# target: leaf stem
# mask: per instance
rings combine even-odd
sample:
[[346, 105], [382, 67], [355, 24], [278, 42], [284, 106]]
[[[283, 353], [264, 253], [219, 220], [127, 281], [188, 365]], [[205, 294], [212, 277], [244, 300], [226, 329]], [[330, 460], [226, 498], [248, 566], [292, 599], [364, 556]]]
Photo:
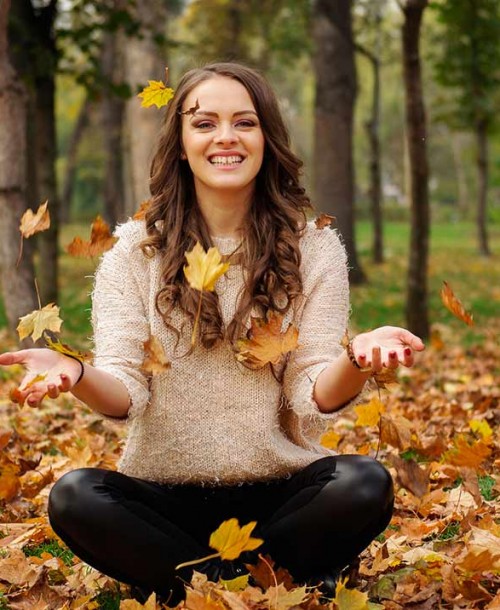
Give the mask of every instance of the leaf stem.
[[38, 301], [39, 309], [42, 309], [40, 296], [38, 284], [36, 278], [34, 278], [34, 282]]
[[192, 334], [191, 343], [191, 344], [193, 348], [195, 344], [198, 331], [199, 322], [201, 314], [201, 308], [203, 295], [203, 291], [200, 291], [200, 298], [199, 303]]
[[218, 552], [201, 558], [189, 561], [178, 564], [175, 569], [177, 570], [182, 568], [185, 567], [198, 564], [205, 561], [216, 558], [221, 556], [222, 555]]

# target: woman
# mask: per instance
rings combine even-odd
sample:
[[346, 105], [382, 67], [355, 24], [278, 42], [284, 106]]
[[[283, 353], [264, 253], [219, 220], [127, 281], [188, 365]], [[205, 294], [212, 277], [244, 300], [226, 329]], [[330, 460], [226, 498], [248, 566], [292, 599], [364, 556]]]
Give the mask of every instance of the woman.
[[[273, 91], [258, 73], [241, 65], [221, 63], [187, 72], [170, 102], [151, 171], [152, 202], [144, 220], [128, 221], [117, 230], [119, 241], [104, 257], [98, 270], [93, 297], [95, 360], [91, 367], [44, 348], [0, 356], [0, 364], [24, 363], [30, 376], [49, 369], [49, 378], [30, 387], [20, 396], [36, 407], [45, 395], [54, 398], [66, 390], [106, 417], [128, 419], [130, 430], [118, 472], [84, 468], [65, 474], [51, 490], [48, 509], [52, 527], [80, 558], [113, 578], [179, 601], [191, 570], [175, 570], [177, 564], [208, 555], [208, 536], [224, 520], [236, 516], [241, 523], [257, 520], [255, 535], [265, 540], [263, 548], [299, 582], [322, 583], [325, 591], [333, 594], [336, 576], [388, 525], [392, 512], [393, 494], [390, 474], [376, 461], [364, 456], [336, 456], [318, 446], [314, 433], [360, 393], [367, 379], [383, 367], [412, 366], [414, 352], [424, 349], [421, 340], [402, 328], [384, 327], [356, 336], [345, 351], [341, 346], [349, 312], [346, 255], [336, 232], [306, 224], [305, 213], [311, 204], [299, 182], [300, 161], [290, 152], [288, 136]], [[291, 322], [299, 329], [299, 347], [275, 366], [256, 367], [238, 359], [239, 339], [246, 337], [251, 316], [265, 319], [276, 312], [284, 316], [283, 331]], [[184, 275], [185, 255], [199, 241], [205, 249], [215, 245], [230, 263], [228, 272], [218, 280], [215, 292], [204, 292], [198, 339], [190, 346], [200, 293], [190, 287]], [[152, 377], [143, 372], [144, 342], [152, 335], [158, 338], [171, 362], [170, 370]], [[237, 574], [236, 566], [213, 561], [198, 566], [212, 578]]]

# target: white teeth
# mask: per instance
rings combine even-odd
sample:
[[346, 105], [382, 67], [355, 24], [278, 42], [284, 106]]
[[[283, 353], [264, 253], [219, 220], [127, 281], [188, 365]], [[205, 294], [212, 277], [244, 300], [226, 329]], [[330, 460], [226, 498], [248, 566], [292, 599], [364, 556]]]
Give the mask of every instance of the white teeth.
[[217, 165], [231, 165], [236, 163], [240, 163], [244, 160], [241, 156], [237, 155], [233, 155], [231, 156], [215, 156], [211, 157], [210, 162]]

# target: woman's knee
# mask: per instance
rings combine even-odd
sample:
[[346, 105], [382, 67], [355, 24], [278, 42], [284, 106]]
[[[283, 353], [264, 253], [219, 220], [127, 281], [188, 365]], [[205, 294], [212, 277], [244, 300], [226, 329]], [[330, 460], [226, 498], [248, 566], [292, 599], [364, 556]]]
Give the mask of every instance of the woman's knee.
[[363, 503], [369, 506], [379, 505], [386, 506], [392, 503], [394, 495], [393, 482], [391, 475], [385, 467], [378, 461], [367, 456], [355, 455], [344, 455], [337, 457], [336, 474], [339, 479], [343, 478], [350, 489], [353, 496], [358, 502]]

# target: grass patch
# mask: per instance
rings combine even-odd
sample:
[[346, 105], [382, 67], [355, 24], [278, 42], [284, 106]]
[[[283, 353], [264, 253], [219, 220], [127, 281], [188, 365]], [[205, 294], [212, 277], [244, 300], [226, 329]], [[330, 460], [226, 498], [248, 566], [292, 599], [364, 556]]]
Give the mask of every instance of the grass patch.
[[99, 592], [92, 600], [93, 602], [97, 602], [99, 610], [119, 610], [120, 605], [121, 597], [119, 590], [114, 591], [107, 589]]
[[437, 537], [438, 540], [443, 541], [447, 541], [454, 538], [459, 534], [460, 530], [460, 522], [456, 521], [451, 521], [445, 528]]
[[48, 553], [54, 557], [58, 557], [68, 566], [72, 566], [73, 564], [74, 553], [67, 548], [60, 545], [57, 540], [52, 540], [44, 542], [37, 545], [29, 545], [24, 547], [23, 551], [26, 556], [32, 556], [41, 557], [43, 553]]
[[491, 501], [495, 499], [498, 494], [494, 490], [495, 483], [495, 479], [487, 475], [483, 476], [479, 476], [478, 481], [480, 492], [483, 498], [487, 501]]

